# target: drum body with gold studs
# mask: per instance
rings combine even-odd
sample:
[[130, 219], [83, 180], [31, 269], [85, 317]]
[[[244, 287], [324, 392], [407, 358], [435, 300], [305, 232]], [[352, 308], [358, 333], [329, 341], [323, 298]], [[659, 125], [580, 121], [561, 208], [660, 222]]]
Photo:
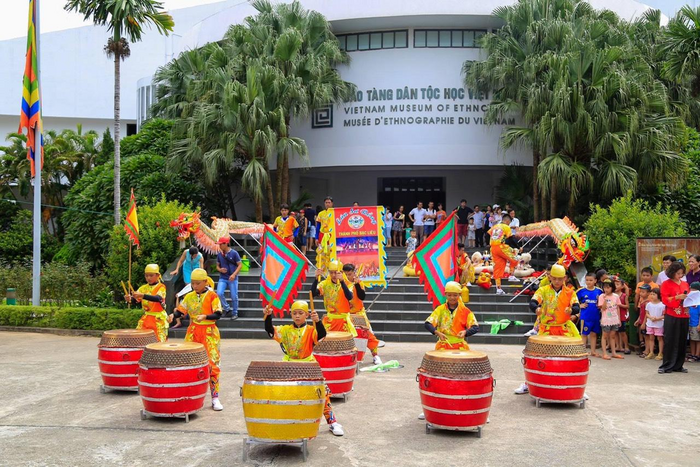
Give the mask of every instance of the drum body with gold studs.
[[526, 345], [522, 362], [524, 369], [526, 382], [530, 395], [540, 402], [582, 403], [589, 372], [590, 360], [581, 339], [572, 337], [539, 335], [529, 337]]
[[357, 359], [357, 352], [352, 334], [344, 332], [329, 331], [324, 339], [319, 342], [314, 348], [313, 353], [322, 370], [327, 385], [332, 393], [332, 397], [338, 397], [345, 396], [352, 391], [356, 371]]
[[323, 374], [318, 362], [280, 362], [252, 361], [247, 370], [241, 392], [245, 420], [250, 439], [263, 442], [293, 443], [316, 437], [325, 404], [325, 387]]
[[354, 340], [357, 351], [357, 362], [362, 362], [365, 356], [367, 350], [369, 337], [369, 324], [365, 315], [360, 313], [351, 315], [352, 323], [356, 330], [357, 335]]
[[105, 331], [98, 346], [98, 363], [103, 383], [102, 388], [106, 389], [126, 391], [138, 391], [138, 363], [146, 346], [157, 341], [155, 333], [151, 330], [122, 329], [124, 330], [115, 330]]
[[457, 431], [478, 430], [487, 423], [493, 394], [494, 382], [491, 366], [487, 355], [481, 352], [458, 350], [436, 350], [425, 353], [417, 376], [424, 415], [429, 427]]
[[161, 343], [151, 344], [146, 347], [139, 363], [139, 372], [138, 381], [145, 414], [161, 417], [185, 417], [202, 409], [209, 386], [210, 369], [207, 353], [202, 344], [192, 342], [176, 343]]

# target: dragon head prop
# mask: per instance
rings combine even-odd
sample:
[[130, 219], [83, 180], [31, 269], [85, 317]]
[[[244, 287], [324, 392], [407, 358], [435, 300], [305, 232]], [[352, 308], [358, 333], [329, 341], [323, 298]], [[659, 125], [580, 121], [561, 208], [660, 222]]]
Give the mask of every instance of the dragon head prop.
[[181, 213], [177, 219], [170, 222], [170, 226], [176, 230], [178, 237], [178, 241], [183, 241], [190, 237], [190, 234], [197, 232], [201, 228], [200, 212], [194, 212], [192, 213]]
[[589, 252], [590, 248], [588, 240], [585, 234], [574, 231], [564, 236], [559, 243], [559, 249], [562, 255], [557, 262], [568, 269], [573, 262], [583, 262], [586, 258]]

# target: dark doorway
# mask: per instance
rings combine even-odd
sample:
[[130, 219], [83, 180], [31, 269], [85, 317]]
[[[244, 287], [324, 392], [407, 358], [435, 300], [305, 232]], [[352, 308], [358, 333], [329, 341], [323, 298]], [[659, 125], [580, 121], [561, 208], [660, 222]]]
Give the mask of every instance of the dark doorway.
[[434, 201], [436, 210], [438, 204], [441, 203], [445, 206], [446, 196], [444, 188], [445, 184], [444, 178], [440, 177], [400, 177], [395, 178], [378, 178], [378, 204], [384, 206], [389, 206], [394, 213], [402, 204], [404, 207], [404, 212], [407, 214], [417, 205], [418, 201], [422, 201], [426, 209], [429, 201]]

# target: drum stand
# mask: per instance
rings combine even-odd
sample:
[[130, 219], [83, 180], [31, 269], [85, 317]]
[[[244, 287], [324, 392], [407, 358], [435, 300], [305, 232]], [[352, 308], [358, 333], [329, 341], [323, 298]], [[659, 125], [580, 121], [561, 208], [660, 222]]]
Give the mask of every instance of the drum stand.
[[555, 403], [574, 404], [578, 404], [580, 409], [584, 409], [586, 404], [585, 399], [575, 400], [570, 400], [566, 401], [556, 400], [543, 399], [532, 396], [535, 399], [536, 407], [540, 408], [543, 403]]
[[438, 430], [461, 431], [472, 431], [476, 433], [478, 438], [482, 438], [482, 426], [470, 427], [458, 427], [460, 428], [438, 425], [434, 425], [430, 423], [426, 422], [426, 434], [430, 434], [432, 430]]
[[292, 441], [288, 442], [276, 441], [265, 441], [252, 438], [244, 438], [243, 443], [242, 461], [247, 463], [251, 445], [278, 445], [293, 446], [301, 448], [301, 450], [304, 462], [306, 462], [308, 457], [308, 440], [306, 437], [300, 441]]
[[139, 389], [138, 386], [134, 387], [119, 387], [107, 386], [103, 384], [101, 385], [100, 386], [100, 393], [104, 394], [108, 392], [108, 390], [114, 391], [133, 392], [139, 393]]
[[198, 410], [191, 412], [179, 414], [174, 414], [170, 415], [153, 413], [145, 410], [146, 409], [141, 409], [140, 412], [141, 420], [146, 420], [149, 416], [159, 418], [177, 418], [184, 419], [185, 423], [189, 423], [189, 416], [199, 411]]

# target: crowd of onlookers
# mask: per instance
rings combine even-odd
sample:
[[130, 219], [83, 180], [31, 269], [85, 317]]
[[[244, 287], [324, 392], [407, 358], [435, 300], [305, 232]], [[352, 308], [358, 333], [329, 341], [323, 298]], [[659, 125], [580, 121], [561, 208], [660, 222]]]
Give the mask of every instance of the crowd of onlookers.
[[[425, 208], [423, 202], [419, 201], [415, 207], [406, 214], [404, 206], [399, 206], [398, 210], [392, 213], [390, 207], [386, 207], [385, 228], [390, 227], [392, 235], [387, 235], [387, 246], [402, 247], [407, 246], [406, 242], [410, 239], [410, 235], [405, 232], [415, 231], [416, 246], [420, 244], [448, 218], [448, 213], [441, 202], [436, 205], [431, 200]], [[481, 248], [489, 244], [489, 229], [502, 221], [503, 215], [509, 214], [511, 218], [510, 228], [514, 234], [520, 224], [514, 209], [507, 203], [504, 208], [497, 204], [482, 206], [477, 204], [472, 207], [468, 206], [466, 199], [462, 199], [459, 205], [450, 211], [456, 213], [459, 243], [463, 243], [467, 248]]]

